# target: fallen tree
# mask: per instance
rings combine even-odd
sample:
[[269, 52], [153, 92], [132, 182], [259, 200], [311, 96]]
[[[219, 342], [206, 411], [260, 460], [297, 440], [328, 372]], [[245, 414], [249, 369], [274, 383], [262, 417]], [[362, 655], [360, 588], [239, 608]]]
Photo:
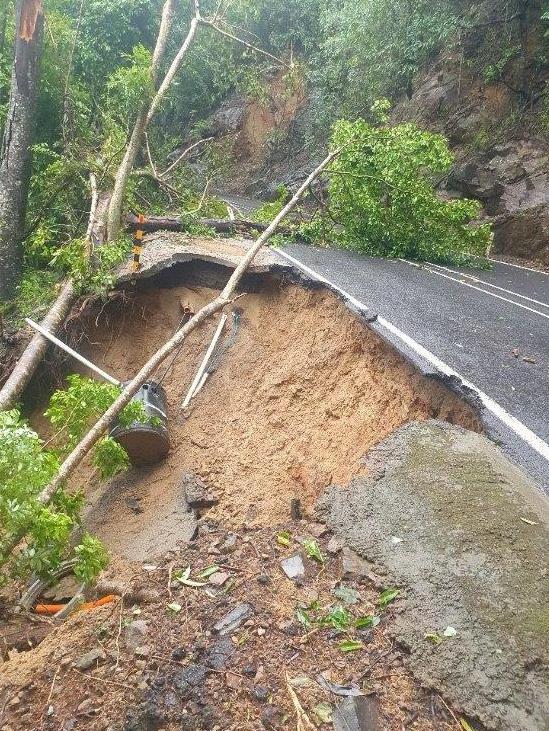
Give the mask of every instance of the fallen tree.
[[[37, 332], [32, 338], [0, 392], [0, 411], [12, 408], [20, 397], [44, 355], [48, 345], [47, 340]], [[88, 229], [86, 235], [86, 255], [93, 264], [93, 251], [103, 243], [107, 235], [108, 213], [111, 208], [113, 193], [108, 192], [98, 193], [95, 176], [91, 176], [92, 201]], [[73, 281], [69, 279], [64, 285], [59, 295], [41, 323], [42, 327], [53, 333], [61, 327], [77, 297], [77, 293]], [[169, 33], [172, 26], [175, 8], [177, 0], [166, 0], [163, 9], [161, 22], [152, 61], [151, 76], [153, 82], [157, 79], [165, 54]], [[126, 149], [124, 159], [120, 167], [124, 166], [124, 160], [130, 156], [131, 160], [130, 171], [134, 160], [131, 155], [138, 152], [142, 139], [142, 135], [137, 135], [136, 130], [145, 123], [149, 109], [145, 104], [135, 125], [134, 131]], [[127, 181], [127, 175], [124, 179], [124, 185]]]
[[[81, 440], [66, 458], [51, 481], [41, 492], [38, 498], [39, 502], [45, 505], [49, 503], [98, 441], [141, 387], [171, 353], [182, 344], [189, 334], [195, 330], [211, 317], [233, 301], [237, 287], [252, 261], [268, 240], [277, 230], [281, 222], [297, 204], [312, 182], [323, 172], [340, 152], [334, 149], [308, 177], [290, 200], [273, 220], [241, 260], [219, 296], [203, 307], [159, 349], [155, 353], [124, 388], [117, 399]], [[0, 565], [6, 562], [24, 535], [17, 535], [0, 546]]]
[[[105, 240], [114, 241], [120, 232], [123, 196], [137, 156], [146, 137], [147, 129], [180, 68], [196, 34], [198, 26], [202, 24], [227, 37], [289, 68], [288, 64], [272, 55], [223, 30], [214, 23], [201, 17], [199, 0], [193, 0], [194, 14], [187, 34], [181, 46], [160, 83], [159, 77], [175, 15], [178, 0], [165, 0], [160, 26], [153, 55], [150, 72], [151, 80], [151, 95], [144, 101], [135, 123], [116, 174], [112, 192], [99, 193], [99, 206], [90, 242], [89, 253], [93, 264], [93, 249]], [[15, 404], [32, 376], [48, 345], [43, 337], [38, 334], [33, 337], [0, 393], [0, 411], [10, 408]], [[51, 309], [41, 323], [43, 327], [54, 332], [62, 325], [76, 297], [74, 285], [70, 280], [65, 285]], [[205, 224], [222, 233], [233, 233], [239, 230], [266, 231], [266, 225], [243, 221], [240, 227], [228, 221], [204, 220]], [[167, 186], [165, 178], [168, 174], [194, 146], [192, 146], [158, 178]], [[180, 228], [168, 228], [164, 225], [165, 230], [183, 230]], [[155, 167], [149, 155], [153, 172]]]
[[[0, 391], [0, 411], [7, 410], [13, 407], [20, 397], [31, 378], [38, 364], [43, 357], [48, 346], [48, 341], [41, 334], [37, 333], [30, 340], [7, 380]], [[77, 292], [72, 280], [68, 280], [63, 286], [57, 298], [41, 323], [43, 328], [54, 333], [59, 329], [65, 320], [77, 296]], [[92, 173], [90, 177], [92, 195], [88, 225], [85, 239], [86, 243], [86, 257], [90, 260], [95, 245], [99, 244], [103, 240], [101, 211], [98, 205], [98, 195], [95, 177]]]

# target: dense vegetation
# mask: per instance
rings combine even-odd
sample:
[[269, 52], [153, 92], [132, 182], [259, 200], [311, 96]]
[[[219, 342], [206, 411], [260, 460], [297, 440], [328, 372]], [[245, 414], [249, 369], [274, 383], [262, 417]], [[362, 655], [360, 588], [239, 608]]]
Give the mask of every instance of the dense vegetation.
[[[0, 585], [10, 576], [28, 578], [33, 575], [47, 576], [57, 569], [63, 561], [73, 557], [75, 561], [74, 574], [83, 581], [90, 582], [106, 564], [107, 554], [98, 540], [83, 531], [75, 546], [71, 548], [71, 536], [74, 530], [80, 528], [80, 515], [84, 496], [79, 492], [58, 491], [50, 504], [43, 504], [39, 495], [58, 471], [61, 460], [79, 440], [89, 427], [113, 402], [121, 390], [117, 387], [74, 375], [68, 377], [68, 387], [53, 394], [46, 414], [55, 432], [46, 444], [23, 419], [17, 410], [0, 412], [0, 523]], [[119, 444], [109, 437], [105, 437], [97, 444], [92, 461], [102, 478], [109, 478], [129, 467], [128, 456]], [[128, 405], [121, 414], [119, 423], [124, 426], [149, 420], [140, 402], [135, 401]], [[27, 535], [25, 547], [10, 559], [9, 552], [3, 553], [3, 546], [10, 546], [15, 537]]]
[[[394, 101], [408, 92], [425, 62], [443, 46], [462, 56], [489, 84], [506, 76], [523, 84], [517, 90], [517, 109], [540, 90], [536, 85], [536, 69], [547, 64], [547, 44], [538, 46], [535, 58], [523, 59], [524, 36], [540, 17], [549, 18], [549, 9], [536, 1], [508, 0], [504, 3], [474, 3], [455, 0], [409, 2], [405, 0], [363, 0], [356, 2], [325, 0], [290, 1], [281, 4], [240, 0], [219, 5], [224, 25], [277, 56], [298, 59], [297, 72], [307, 77], [311, 102], [303, 121], [305, 145], [317, 146], [328, 138], [331, 125], [341, 117], [351, 121], [366, 116], [374, 100], [385, 96]], [[66, 245], [83, 236], [89, 199], [88, 174], [91, 169], [101, 177], [102, 187], [107, 189], [149, 82], [148, 70], [162, 6], [161, 0], [45, 0], [46, 30], [24, 250], [28, 273], [20, 293], [44, 301], [31, 269], [48, 267], [50, 283], [68, 269], [77, 269], [84, 280], [82, 257], [77, 244]], [[200, 138], [207, 114], [234, 88], [259, 95], [270, 61], [206, 28], [200, 30], [184, 68], [148, 134], [153, 158], [161, 169], [183, 138]], [[180, 193], [175, 201], [145, 176], [133, 176], [127, 192], [127, 207], [159, 211], [167, 208], [194, 209], [200, 194], [195, 174], [183, 165], [171, 183]], [[7, 107], [13, 38], [13, 2], [5, 3], [0, 20], [0, 127]], [[187, 29], [191, 6], [182, 2], [167, 57], [171, 59]], [[227, 163], [222, 144], [205, 149], [205, 163], [214, 177], [216, 168]], [[106, 269], [129, 249], [121, 243], [112, 255], [106, 254]], [[91, 286], [97, 290], [108, 284], [108, 277], [101, 274]], [[203, 13], [211, 12], [219, 4], [204, 0]], [[471, 43], [477, 26], [482, 28], [482, 40]]]

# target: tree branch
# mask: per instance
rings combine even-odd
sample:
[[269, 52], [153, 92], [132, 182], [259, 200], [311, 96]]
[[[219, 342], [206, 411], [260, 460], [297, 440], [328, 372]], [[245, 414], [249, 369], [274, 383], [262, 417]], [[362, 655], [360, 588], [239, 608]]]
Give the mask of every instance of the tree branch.
[[70, 476], [144, 383], [176, 348], [180, 346], [190, 333], [196, 329], [215, 313], [223, 309], [232, 299], [239, 283], [255, 256], [275, 232], [282, 221], [297, 204], [308, 187], [325, 169], [340, 151], [334, 150], [325, 159], [309, 176], [294, 195], [243, 257], [229, 279], [221, 294], [202, 308], [167, 342], [156, 352], [125, 387], [117, 399], [68, 456], [51, 482], [40, 494], [39, 499], [42, 504], [48, 504], [56, 492]]
[[203, 25], [210, 27], [222, 35], [266, 57], [280, 65], [290, 70], [294, 68], [293, 62], [289, 64], [280, 58], [242, 39], [223, 29], [212, 20], [201, 18], [199, 22]]

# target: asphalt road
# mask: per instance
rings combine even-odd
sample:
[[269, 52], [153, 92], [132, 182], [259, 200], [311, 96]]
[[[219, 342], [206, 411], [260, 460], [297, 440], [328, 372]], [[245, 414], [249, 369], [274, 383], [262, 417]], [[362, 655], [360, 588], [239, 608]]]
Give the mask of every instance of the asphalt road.
[[[375, 259], [344, 251], [320, 249], [296, 244], [286, 247], [284, 251], [359, 301], [379, 316], [379, 323], [386, 321], [403, 333], [409, 345], [419, 344], [437, 359], [468, 381], [486, 397], [483, 412], [490, 436], [498, 441], [505, 452], [525, 469], [539, 486], [549, 493], [549, 274], [496, 261], [491, 271], [430, 265], [420, 266], [398, 260]], [[395, 340], [403, 342], [399, 334]]]

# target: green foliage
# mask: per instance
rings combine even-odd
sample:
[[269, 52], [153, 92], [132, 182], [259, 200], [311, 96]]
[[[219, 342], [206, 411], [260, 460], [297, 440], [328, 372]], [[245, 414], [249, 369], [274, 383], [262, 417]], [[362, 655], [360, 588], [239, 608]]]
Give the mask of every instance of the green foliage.
[[26, 269], [18, 286], [15, 301], [0, 304], [0, 311], [4, 313], [7, 322], [13, 327], [21, 327], [24, 323], [24, 317], [31, 317], [39, 320], [47, 311], [56, 296], [56, 285], [60, 279], [57, 273], [52, 271], [42, 271], [35, 269]]
[[131, 54], [122, 54], [127, 64], [118, 68], [112, 73], [107, 82], [103, 104], [104, 126], [106, 132], [112, 131], [113, 124], [128, 133], [133, 126], [134, 121], [142, 105], [152, 92], [152, 81], [150, 73], [152, 58], [151, 51], [139, 44], [133, 48]]
[[364, 116], [375, 100], [386, 96], [394, 99], [404, 93], [409, 93], [413, 79], [426, 61], [449, 37], [455, 26], [455, 17], [451, 0], [435, 3], [425, 0], [410, 2], [404, 0], [345, 0], [340, 3], [325, 3], [320, 16], [320, 47], [318, 53], [313, 55], [311, 77], [315, 89], [310, 122], [322, 134], [335, 119], [342, 116], [351, 119]]
[[265, 203], [258, 208], [254, 210], [251, 216], [251, 220], [263, 223], [270, 223], [280, 212], [286, 203], [287, 203], [289, 194], [287, 188], [282, 184], [277, 190], [277, 196], [274, 201]]
[[[38, 501], [39, 492], [48, 484], [59, 468], [59, 458], [54, 452], [47, 450], [39, 436], [21, 418], [18, 411], [0, 412], [0, 482], [2, 486], [0, 493], [0, 566], [7, 565], [7, 572], [0, 573], [0, 583], [10, 575], [26, 578], [33, 574], [44, 576], [51, 574], [69, 554], [69, 539], [72, 531], [78, 524], [78, 517], [82, 502], [82, 495], [60, 491], [48, 507]], [[99, 543], [92, 538], [78, 545], [75, 550], [83, 576], [91, 580], [106, 562], [104, 549], [99, 550]], [[3, 555], [1, 547], [10, 543], [12, 537], [27, 535], [26, 545], [20, 553], [9, 561], [8, 555]]]
[[510, 61], [518, 57], [520, 53], [520, 46], [513, 46], [502, 49], [500, 58], [495, 63], [491, 63], [484, 67], [483, 74], [483, 79], [486, 84], [493, 84], [499, 81], [503, 78], [505, 70]]
[[49, 406], [45, 414], [55, 428], [63, 437], [63, 451], [70, 451], [78, 443], [93, 421], [97, 420], [112, 404], [120, 393], [120, 387], [107, 383], [100, 382], [75, 374], [67, 376], [68, 388], [64, 390], [58, 390], [52, 395]]
[[94, 251], [91, 260], [86, 257], [86, 242], [82, 239], [74, 239], [55, 251], [51, 260], [50, 264], [60, 270], [69, 273], [78, 292], [90, 292], [101, 296], [113, 286], [115, 278], [114, 271], [115, 267], [125, 261], [131, 249], [131, 239], [127, 236], [122, 235], [115, 241], [105, 243]]
[[105, 568], [108, 563], [108, 555], [102, 543], [96, 538], [85, 532], [82, 538], [80, 544], [74, 549], [74, 553], [77, 560], [74, 570], [74, 575], [81, 581], [87, 583], [91, 583], [100, 572]]
[[[342, 151], [332, 165], [329, 185], [331, 216], [341, 224], [331, 227], [329, 236], [332, 243], [373, 255], [457, 263], [463, 263], [483, 254], [490, 241], [489, 225], [471, 226], [471, 222], [479, 213], [481, 204], [466, 199], [447, 201], [439, 200], [433, 185], [433, 177], [447, 171], [453, 159], [446, 141], [441, 135], [427, 132], [410, 123], [387, 127], [375, 127], [362, 120], [353, 123], [341, 120], [334, 126], [332, 144]], [[314, 222], [304, 229], [308, 236], [317, 232], [318, 222]]]
[[129, 457], [123, 447], [110, 437], [106, 437], [97, 444], [94, 451], [94, 464], [98, 469], [102, 479], [109, 479], [122, 472], [128, 469], [130, 465]]
[[[54, 392], [45, 415], [63, 438], [61, 451], [70, 451], [80, 440], [89, 428], [114, 402], [120, 394], [121, 388], [113, 384], [101, 382], [75, 374], [67, 376], [68, 388]], [[135, 422], [150, 423], [151, 418], [147, 415], [141, 402], [132, 400], [122, 411], [118, 420], [121, 425], [126, 427]], [[112, 447], [105, 447], [101, 453], [106, 456], [113, 455]], [[108, 465], [104, 468], [108, 472]]]

